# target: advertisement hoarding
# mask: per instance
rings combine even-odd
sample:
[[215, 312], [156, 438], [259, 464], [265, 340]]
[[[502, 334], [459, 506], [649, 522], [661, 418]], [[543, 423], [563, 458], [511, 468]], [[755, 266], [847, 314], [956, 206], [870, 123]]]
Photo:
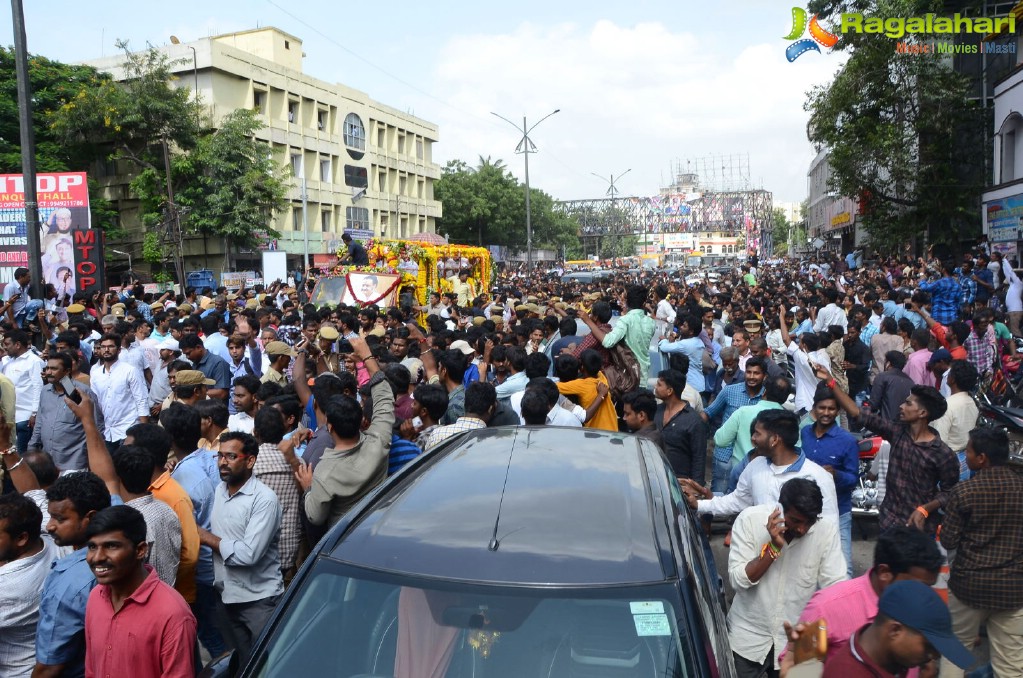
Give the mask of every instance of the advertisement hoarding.
[[[101, 261], [101, 239], [92, 235], [76, 241], [76, 232], [91, 232], [91, 217], [86, 174], [82, 172], [41, 173], [36, 176], [42, 270], [44, 282], [53, 283], [59, 294], [99, 288], [104, 281], [97, 273], [102, 267], [96, 265], [94, 258], [98, 255]], [[13, 281], [15, 268], [28, 266], [27, 231], [24, 198], [24, 180], [21, 174], [0, 175], [0, 284]], [[79, 271], [83, 266], [86, 272]]]

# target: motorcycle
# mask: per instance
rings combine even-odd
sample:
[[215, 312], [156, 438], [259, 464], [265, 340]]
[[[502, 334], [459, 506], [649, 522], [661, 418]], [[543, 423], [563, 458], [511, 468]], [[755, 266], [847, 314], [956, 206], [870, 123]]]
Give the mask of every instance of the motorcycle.
[[978, 402], [979, 410], [978, 426], [998, 427], [1006, 431], [1008, 435], [1009, 443], [1010, 463], [1018, 467], [1023, 467], [1023, 409], [995, 405], [982, 400]]
[[859, 481], [851, 496], [853, 517], [862, 517], [877, 518], [879, 514], [879, 508], [884, 496], [884, 468], [873, 481], [869, 478], [875, 460], [880, 455], [885, 461], [891, 445], [879, 436], [866, 436], [859, 441]]

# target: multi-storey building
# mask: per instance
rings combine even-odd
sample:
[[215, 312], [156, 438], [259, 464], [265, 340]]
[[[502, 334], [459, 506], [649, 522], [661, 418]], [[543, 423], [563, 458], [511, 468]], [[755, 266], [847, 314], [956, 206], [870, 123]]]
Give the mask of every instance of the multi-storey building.
[[806, 221], [809, 238], [813, 240], [819, 239], [822, 243], [819, 249], [826, 252], [839, 253], [851, 251], [863, 238], [862, 229], [857, 223], [858, 205], [853, 198], [835, 195], [829, 184], [831, 168], [828, 159], [829, 151], [823, 148], [817, 154], [810, 166], [808, 173], [808, 193]]
[[[287, 251], [290, 268], [300, 268], [308, 244], [311, 264], [336, 252], [343, 231], [351, 230], [357, 238], [375, 235], [398, 239], [434, 230], [441, 213], [441, 204], [434, 198], [433, 183], [440, 175], [440, 168], [433, 160], [433, 145], [438, 139], [438, 126], [373, 100], [368, 95], [344, 85], [323, 81], [302, 72], [302, 40], [275, 28], [267, 27], [160, 47], [174, 62], [175, 86], [193, 88], [214, 122], [241, 107], [253, 109], [265, 126], [256, 133], [279, 161], [290, 166], [293, 179], [288, 206], [274, 216], [273, 224], [252, 224], [255, 231], [263, 233], [268, 225], [282, 234], [278, 240], [263, 239], [262, 248]], [[129, 239], [114, 246], [128, 249], [136, 261], [140, 261], [142, 236], [137, 204], [128, 193], [129, 167], [120, 163], [94, 172], [117, 207]], [[259, 267], [260, 250], [231, 252], [227, 258], [222, 240], [190, 234], [184, 241], [185, 270], [206, 266], [213, 269]], [[117, 78], [123, 77], [123, 58], [113, 57], [87, 62]]]

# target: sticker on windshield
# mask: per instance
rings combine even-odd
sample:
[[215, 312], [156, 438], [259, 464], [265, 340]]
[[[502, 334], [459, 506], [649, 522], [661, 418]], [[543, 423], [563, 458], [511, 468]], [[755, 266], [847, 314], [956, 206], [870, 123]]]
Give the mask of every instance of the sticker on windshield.
[[637, 636], [641, 637], [648, 636], [671, 636], [671, 631], [667, 615], [665, 614], [635, 614], [633, 615]]
[[633, 601], [629, 603], [632, 615], [643, 614], [663, 613], [664, 611], [663, 602], [659, 601]]

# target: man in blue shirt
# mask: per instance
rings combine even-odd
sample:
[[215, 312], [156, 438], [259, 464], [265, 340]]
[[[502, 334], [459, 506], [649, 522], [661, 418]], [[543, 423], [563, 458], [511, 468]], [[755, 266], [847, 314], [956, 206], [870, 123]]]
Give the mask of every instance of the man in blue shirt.
[[353, 240], [350, 234], [344, 233], [341, 238], [343, 242], [348, 249], [348, 255], [342, 263], [358, 266], [369, 266], [368, 254], [364, 247], [358, 242]]
[[84, 471], [60, 476], [46, 492], [50, 517], [46, 529], [56, 545], [75, 549], [72, 553], [56, 561], [44, 583], [40, 601], [40, 613], [36, 637], [36, 665], [32, 675], [76, 678], [84, 675], [85, 632], [84, 627], [87, 601], [96, 580], [86, 560], [86, 531], [92, 516], [97, 512], [111, 505], [111, 496], [103, 481], [91, 472]]
[[931, 293], [931, 316], [941, 324], [948, 325], [957, 320], [959, 316], [959, 306], [962, 300], [962, 288], [958, 281], [951, 275], [953, 265], [951, 261], [944, 261], [940, 263], [942, 275], [937, 281], [924, 281], [919, 284], [919, 289]]
[[[752, 357], [746, 361], [744, 381], [724, 387], [712, 403], [700, 416], [706, 421], [710, 421], [720, 413], [722, 422], [726, 421], [741, 407], [758, 403], [764, 394], [764, 384], [767, 374], [766, 364], [762, 358]], [[714, 456], [714, 465], [711, 490], [715, 492], [724, 492], [728, 483], [732, 462], [733, 445], [715, 447]]]
[[850, 433], [837, 424], [839, 406], [834, 394], [825, 384], [819, 384], [814, 396], [814, 403], [811, 413], [815, 421], [801, 429], [801, 448], [806, 457], [828, 471], [834, 478], [839, 515], [840, 536], [847, 564], [847, 574], [852, 577], [851, 530], [852, 521], [851, 508], [851, 495], [858, 482], [859, 472], [859, 454], [857, 441]]

